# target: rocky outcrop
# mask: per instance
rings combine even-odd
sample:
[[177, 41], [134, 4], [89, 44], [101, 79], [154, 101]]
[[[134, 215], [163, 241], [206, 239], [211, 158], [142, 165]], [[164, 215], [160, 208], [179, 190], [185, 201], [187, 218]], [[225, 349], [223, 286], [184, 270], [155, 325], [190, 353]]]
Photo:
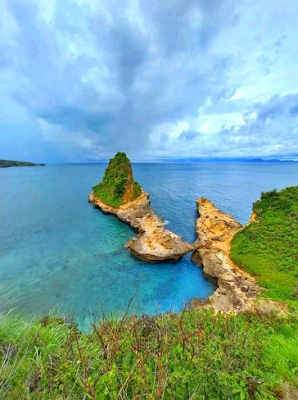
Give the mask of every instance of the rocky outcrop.
[[93, 204], [104, 212], [116, 215], [121, 220], [125, 222], [138, 231], [138, 235], [124, 245], [130, 250], [133, 255], [146, 261], [178, 260], [184, 255], [195, 249], [195, 246], [186, 242], [179, 236], [165, 228], [163, 219], [157, 216], [151, 208], [148, 194], [142, 191], [142, 194], [135, 200], [117, 207], [110, 206], [102, 202], [102, 200], [93, 193], [89, 195], [89, 202]]
[[[197, 247], [192, 256], [192, 260], [197, 264], [202, 266], [206, 275], [216, 281], [218, 289], [211, 295], [207, 301], [202, 301], [195, 299], [191, 302], [190, 307], [196, 307], [211, 308], [217, 311], [229, 312], [234, 311], [244, 311], [257, 312], [263, 314], [267, 314], [276, 313], [280, 315], [288, 314], [287, 305], [271, 300], [265, 300], [261, 298], [260, 293], [263, 289], [259, 287], [255, 279], [247, 273], [234, 264], [230, 257], [231, 242], [235, 234], [243, 228], [231, 215], [224, 213], [211, 203], [210, 199], [200, 198], [197, 201], [197, 208], [199, 213], [199, 217], [196, 222], [196, 233], [198, 238], [195, 244]], [[253, 212], [249, 224], [257, 222], [256, 216]]]
[[255, 301], [260, 290], [255, 280], [248, 274], [238, 268], [233, 262], [230, 257], [231, 241], [233, 237], [242, 227], [231, 215], [224, 213], [214, 206], [210, 200], [201, 197], [197, 201], [197, 208], [200, 215], [196, 222], [197, 243], [197, 249], [192, 256], [192, 260], [198, 264], [202, 264], [206, 275], [216, 278], [218, 289], [209, 297], [209, 301], [204, 306], [220, 311], [228, 312], [233, 310], [240, 311], [252, 310], [255, 306]]
[[130, 250], [133, 255], [147, 261], [178, 260], [185, 254], [195, 249], [194, 246], [184, 241], [182, 238], [165, 228], [163, 220], [155, 214], [150, 205], [148, 194], [142, 191], [141, 187], [134, 179], [131, 163], [125, 153], [118, 152], [110, 161], [103, 178], [102, 182], [93, 187], [94, 192], [89, 195], [89, 201], [104, 212], [116, 215], [121, 220], [126, 222], [138, 231], [138, 236], [126, 243], [126, 247]]
[[94, 194], [106, 204], [115, 208], [131, 202], [137, 198], [142, 194], [142, 188], [134, 179], [131, 163], [126, 154], [122, 152], [118, 152], [114, 157], [109, 160], [109, 164], [105, 171], [102, 181], [93, 187]]

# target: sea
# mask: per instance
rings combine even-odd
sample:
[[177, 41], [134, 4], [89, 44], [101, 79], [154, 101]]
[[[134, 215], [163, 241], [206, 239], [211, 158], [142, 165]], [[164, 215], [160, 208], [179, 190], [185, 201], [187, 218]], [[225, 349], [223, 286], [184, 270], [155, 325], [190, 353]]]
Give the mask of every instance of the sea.
[[[103, 176], [106, 164], [50, 164], [43, 167], [21, 167], [0, 169], [0, 313], [14, 312], [26, 318], [57, 313], [74, 318], [81, 329], [88, 330], [90, 319], [110, 315], [120, 315], [125, 312], [152, 315], [163, 312], [178, 312], [193, 298], [205, 299], [214, 292], [215, 287], [204, 275], [201, 267], [196, 266], [190, 259], [190, 254], [178, 262], [146, 263], [133, 257], [124, 246], [125, 242], [135, 236], [136, 232], [130, 227], [113, 216], [104, 214], [88, 203], [88, 195]], [[168, 228], [190, 242], [195, 240], [196, 201], [197, 197], [206, 197], [225, 212], [232, 214], [240, 223], [246, 224], [250, 216], [253, 202], [259, 199], [261, 192], [298, 185], [298, 163], [268, 162], [201, 162], [197, 163], [132, 164], [135, 178], [150, 195], [151, 204], [156, 213], [164, 218]]]

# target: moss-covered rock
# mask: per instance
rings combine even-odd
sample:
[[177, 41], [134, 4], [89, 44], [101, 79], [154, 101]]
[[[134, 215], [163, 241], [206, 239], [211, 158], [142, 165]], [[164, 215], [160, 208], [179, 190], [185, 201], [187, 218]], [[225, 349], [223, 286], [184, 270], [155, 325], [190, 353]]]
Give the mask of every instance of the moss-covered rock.
[[113, 207], [118, 207], [121, 205], [132, 201], [141, 195], [142, 189], [138, 183], [134, 181], [132, 168], [130, 161], [124, 152], [118, 152], [109, 162], [109, 164], [105, 172], [102, 182], [93, 187], [94, 193], [99, 198], [105, 203]]

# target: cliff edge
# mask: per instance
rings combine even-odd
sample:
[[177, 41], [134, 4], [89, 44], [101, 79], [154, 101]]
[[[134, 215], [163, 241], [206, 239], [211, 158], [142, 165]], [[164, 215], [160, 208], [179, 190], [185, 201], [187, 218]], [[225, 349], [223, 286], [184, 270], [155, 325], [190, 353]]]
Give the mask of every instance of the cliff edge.
[[[203, 305], [206, 308], [211, 308], [217, 311], [229, 312], [234, 311], [247, 311], [268, 314], [272, 312], [280, 314], [285, 314], [288, 312], [287, 305], [271, 299], [266, 299], [262, 298], [261, 293], [264, 289], [258, 285], [256, 279], [246, 272], [238, 267], [232, 260], [230, 255], [232, 240], [246, 229], [257, 220], [254, 211], [249, 223], [244, 227], [230, 215], [219, 210], [210, 200], [200, 197], [197, 201], [197, 208], [199, 213], [199, 217], [196, 222], [196, 233], [198, 238], [195, 244], [197, 247], [192, 256], [192, 260], [197, 264], [203, 266], [205, 274], [216, 279], [218, 288]], [[193, 306], [197, 305], [194, 299]]]
[[197, 245], [197, 249], [192, 256], [192, 260], [198, 264], [203, 265], [205, 274], [212, 277], [217, 280], [218, 289], [209, 298], [208, 305], [217, 311], [221, 311], [228, 312], [233, 310], [238, 311], [252, 310], [259, 291], [260, 290], [255, 280], [248, 274], [238, 268], [233, 262], [230, 257], [231, 241], [235, 234], [241, 230], [242, 226], [231, 215], [224, 213], [215, 206], [210, 200], [200, 197], [197, 201], [197, 208], [199, 213], [199, 217], [196, 222]]

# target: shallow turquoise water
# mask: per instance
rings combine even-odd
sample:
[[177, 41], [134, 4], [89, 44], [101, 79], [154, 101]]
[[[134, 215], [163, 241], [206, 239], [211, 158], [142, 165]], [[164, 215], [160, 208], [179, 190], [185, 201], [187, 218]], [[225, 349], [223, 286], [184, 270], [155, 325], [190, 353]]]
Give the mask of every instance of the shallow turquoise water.
[[[0, 169], [0, 312], [6, 312], [12, 308], [25, 315], [37, 314], [44, 315], [53, 308], [67, 314], [73, 311], [81, 327], [86, 327], [91, 312], [96, 314], [101, 307], [106, 313], [123, 310], [131, 297], [135, 296], [133, 307], [138, 308], [139, 312], [153, 313], [158, 311], [179, 310], [193, 297], [206, 298], [214, 291], [214, 286], [203, 277], [202, 270], [196, 266], [186, 257], [178, 263], [146, 264], [132, 257], [122, 245], [135, 234], [131, 228], [113, 216], [104, 215], [86, 201], [92, 186], [100, 180], [106, 165], [50, 165], [43, 168], [18, 168]], [[200, 163], [196, 164], [138, 164], [133, 166], [136, 180], [150, 193], [152, 205], [156, 212], [167, 220], [169, 228], [191, 242], [195, 239], [194, 228], [196, 214], [195, 199], [200, 196], [208, 197], [223, 210], [232, 214], [242, 223], [246, 223], [250, 215], [252, 202], [258, 199], [261, 191], [279, 189], [291, 185], [298, 185], [298, 164], [219, 163]]]

